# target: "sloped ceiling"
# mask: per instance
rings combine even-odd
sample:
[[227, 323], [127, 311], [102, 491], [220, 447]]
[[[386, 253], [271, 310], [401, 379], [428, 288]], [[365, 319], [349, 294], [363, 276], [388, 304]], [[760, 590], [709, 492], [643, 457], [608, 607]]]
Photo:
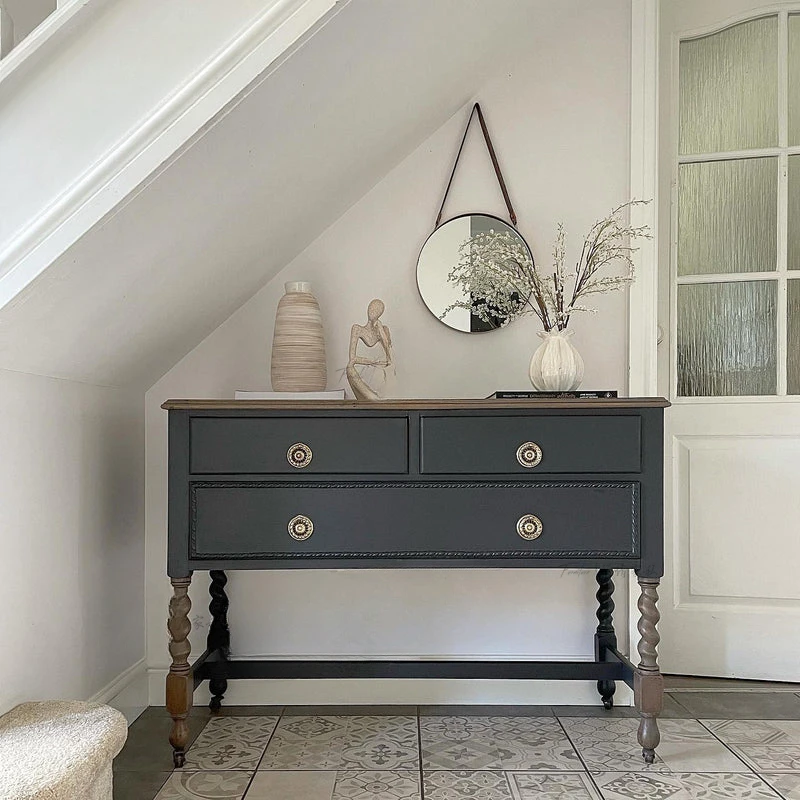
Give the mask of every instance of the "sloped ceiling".
[[[234, 103], [200, 138], [70, 249], [0, 314], [0, 367], [100, 384], [147, 388], [270, 279], [404, 157], [469, 101], [486, 81], [510, 67], [520, 50], [533, 47], [580, 7], [580, 0], [354, 0], [300, 49]], [[438, 197], [420, 197], [433, 211]], [[442, 163], [443, 182], [450, 166]]]

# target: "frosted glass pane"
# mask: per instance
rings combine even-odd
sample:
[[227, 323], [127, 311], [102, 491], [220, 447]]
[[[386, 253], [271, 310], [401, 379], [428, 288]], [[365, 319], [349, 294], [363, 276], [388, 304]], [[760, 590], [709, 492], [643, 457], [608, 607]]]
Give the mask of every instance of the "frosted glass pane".
[[706, 37], [680, 42], [680, 153], [710, 153], [777, 145], [778, 77], [777, 16], [746, 22]]
[[767, 395], [776, 393], [776, 313], [777, 281], [748, 281], [707, 284], [679, 285], [678, 290], [678, 395], [683, 396], [722, 396]]
[[788, 280], [788, 330], [787, 353], [787, 392], [794, 395], [800, 394], [800, 280]]
[[790, 15], [789, 20], [789, 143], [795, 145], [800, 144], [800, 15]]
[[734, 273], [776, 270], [777, 261], [777, 196], [778, 158], [751, 159], [683, 164], [679, 168], [678, 275], [717, 273]]
[[788, 231], [788, 269], [793, 270], [800, 270], [800, 156], [790, 156], [788, 160], [789, 166], [789, 198]]

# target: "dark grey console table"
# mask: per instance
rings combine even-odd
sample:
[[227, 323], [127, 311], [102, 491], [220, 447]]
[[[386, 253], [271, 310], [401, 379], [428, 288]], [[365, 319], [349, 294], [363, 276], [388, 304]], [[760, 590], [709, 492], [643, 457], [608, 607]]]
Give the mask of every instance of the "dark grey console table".
[[[219, 710], [229, 679], [356, 677], [546, 679], [596, 680], [605, 708], [612, 708], [616, 680], [632, 686], [641, 720], [638, 735], [645, 760], [652, 763], [659, 738], [657, 719], [663, 704], [663, 683], [657, 663], [657, 587], [663, 572], [662, 469], [664, 399], [505, 401], [280, 402], [170, 401], [162, 406], [169, 411], [169, 484], [168, 571], [173, 587], [168, 623], [172, 663], [167, 680], [167, 706], [174, 722], [170, 737], [176, 766], [183, 766], [192, 694], [198, 683], [209, 679], [213, 710]], [[597, 629], [593, 662], [469, 661], [230, 661], [225, 569], [334, 568], [558, 568], [597, 568]], [[639, 662], [635, 667], [618, 649], [612, 618], [613, 569], [635, 569], [640, 587]], [[193, 570], [210, 570], [211, 622], [206, 651], [190, 665], [188, 590]]]

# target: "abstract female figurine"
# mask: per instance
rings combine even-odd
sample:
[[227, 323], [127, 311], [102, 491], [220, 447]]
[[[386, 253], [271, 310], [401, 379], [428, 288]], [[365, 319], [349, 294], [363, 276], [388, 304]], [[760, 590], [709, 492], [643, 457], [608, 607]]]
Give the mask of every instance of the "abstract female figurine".
[[[392, 343], [389, 328], [379, 320], [386, 307], [380, 299], [374, 299], [368, 304], [368, 320], [365, 326], [356, 324], [352, 325], [349, 350], [349, 360], [346, 369], [347, 378], [356, 400], [380, 400], [379, 396], [364, 379], [356, 366], [369, 366], [383, 369], [384, 371], [393, 365]], [[360, 340], [368, 347], [373, 347], [379, 343], [382, 347], [385, 357], [372, 359], [357, 355], [357, 348]]]

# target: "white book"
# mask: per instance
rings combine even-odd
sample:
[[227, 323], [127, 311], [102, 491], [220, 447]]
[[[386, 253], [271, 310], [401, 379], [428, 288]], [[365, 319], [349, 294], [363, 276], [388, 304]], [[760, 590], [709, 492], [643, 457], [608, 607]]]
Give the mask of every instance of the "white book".
[[236, 390], [234, 400], [341, 400], [345, 399], [345, 391], [343, 388], [331, 390], [311, 392], [272, 392], [244, 391]]

